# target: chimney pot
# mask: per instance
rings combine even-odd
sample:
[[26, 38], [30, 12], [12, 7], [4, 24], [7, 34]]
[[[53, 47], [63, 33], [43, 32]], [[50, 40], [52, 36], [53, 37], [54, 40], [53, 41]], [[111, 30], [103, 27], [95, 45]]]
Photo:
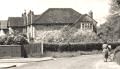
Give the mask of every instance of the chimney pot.
[[93, 13], [90, 9], [89, 14], [89, 15], [92, 19], [93, 17]]

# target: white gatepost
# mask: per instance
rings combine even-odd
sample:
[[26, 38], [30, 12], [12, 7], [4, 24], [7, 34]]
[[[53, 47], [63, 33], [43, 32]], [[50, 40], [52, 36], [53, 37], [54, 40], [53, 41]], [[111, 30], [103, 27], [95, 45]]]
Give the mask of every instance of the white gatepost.
[[41, 46], [41, 52], [42, 56], [44, 52], [44, 48], [43, 43], [44, 45], [44, 40], [45, 36], [42, 37]]
[[43, 55], [43, 40], [41, 43], [41, 55]]

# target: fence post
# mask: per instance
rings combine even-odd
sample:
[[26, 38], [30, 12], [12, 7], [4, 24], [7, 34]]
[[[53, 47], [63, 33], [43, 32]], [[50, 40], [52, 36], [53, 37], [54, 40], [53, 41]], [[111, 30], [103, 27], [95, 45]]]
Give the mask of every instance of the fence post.
[[41, 55], [43, 55], [43, 40], [41, 43]]

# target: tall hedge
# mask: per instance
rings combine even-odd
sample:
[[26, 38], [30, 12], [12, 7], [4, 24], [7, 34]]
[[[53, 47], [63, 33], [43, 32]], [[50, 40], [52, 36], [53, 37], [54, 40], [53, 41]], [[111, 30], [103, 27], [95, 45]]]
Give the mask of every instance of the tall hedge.
[[[96, 43], [92, 42], [94, 43], [44, 43], [43, 47], [44, 45], [44, 51], [62, 51], [60, 52], [67, 51], [87, 51], [98, 50], [102, 50], [102, 44], [104, 43]], [[112, 49], [115, 49], [119, 44], [120, 46], [120, 43], [109, 43], [112, 47]]]

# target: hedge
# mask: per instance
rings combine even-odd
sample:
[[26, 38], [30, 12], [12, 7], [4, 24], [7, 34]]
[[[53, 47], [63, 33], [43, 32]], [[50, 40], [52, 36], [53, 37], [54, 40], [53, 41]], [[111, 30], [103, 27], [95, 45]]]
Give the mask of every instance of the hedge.
[[120, 46], [119, 46], [115, 48], [114, 53], [114, 61], [118, 63], [119, 65], [120, 63]]
[[[43, 47], [44, 45], [44, 51], [62, 51], [60, 52], [67, 51], [87, 51], [98, 50], [102, 50], [102, 44], [104, 43], [100, 43], [92, 42], [94, 43], [90, 42], [92, 43], [44, 43]], [[115, 49], [119, 44], [120, 46], [120, 43], [109, 43], [112, 47], [112, 49]]]
[[115, 56], [115, 60], [114, 58], [115, 62], [117, 62], [120, 66], [120, 52], [117, 52]]

